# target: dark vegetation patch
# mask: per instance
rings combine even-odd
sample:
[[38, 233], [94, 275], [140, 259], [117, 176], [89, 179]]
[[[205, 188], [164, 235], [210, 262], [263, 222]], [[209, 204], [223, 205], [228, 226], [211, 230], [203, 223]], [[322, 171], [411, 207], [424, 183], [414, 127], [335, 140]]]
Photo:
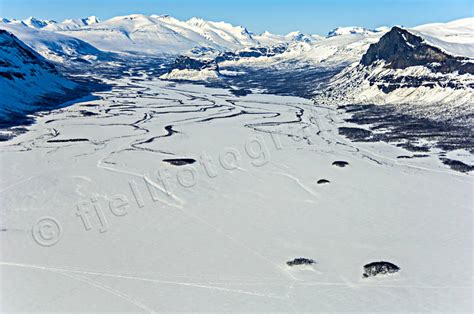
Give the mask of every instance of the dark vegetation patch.
[[81, 110], [80, 113], [83, 114], [81, 115], [86, 117], [91, 116], [95, 116], [99, 114], [97, 113], [85, 110]]
[[335, 161], [331, 164], [334, 166], [340, 167], [343, 168], [349, 165], [350, 164], [346, 161]]
[[0, 134], [0, 142], [4, 142], [9, 140], [13, 138], [15, 136], [12, 134]]
[[257, 89], [262, 91], [262, 93], [279, 95], [296, 96], [311, 99], [315, 89], [326, 84], [329, 79], [339, 72], [344, 67], [336, 68], [316, 68], [309, 65], [291, 61], [287, 61], [277, 66], [271, 66], [267, 68], [258, 68], [242, 66], [220, 66], [220, 70], [224, 70], [241, 72], [241, 74], [233, 76], [224, 76], [222, 80], [210, 82], [200, 83], [206, 86], [227, 89], [236, 96], [243, 96], [250, 93], [250, 89]]
[[16, 78], [24, 80], [25, 78], [23, 74], [18, 72], [12, 72], [14, 71], [6, 72], [0, 71], [0, 76], [5, 78], [9, 80], [14, 80], [12, 79]]
[[163, 159], [163, 162], [166, 162], [172, 165], [177, 166], [181, 166], [189, 164], [192, 164], [196, 162], [196, 160], [195, 159], [187, 158], [180, 158], [178, 159]]
[[49, 143], [59, 143], [76, 142], [88, 142], [89, 140], [85, 138], [73, 138], [71, 139], [53, 139], [46, 141]]
[[407, 150], [414, 152], [429, 152], [430, 150], [430, 146], [424, 145], [418, 145], [414, 144], [411, 142], [407, 142], [403, 143], [400, 143], [395, 146], [401, 147]]
[[474, 170], [474, 166], [466, 164], [460, 161], [446, 158], [441, 158], [442, 163], [448, 166], [453, 170], [461, 172], [466, 173], [470, 172]]
[[[426, 153], [430, 151], [434, 148], [438, 148], [445, 152], [460, 149], [465, 149], [474, 155], [474, 137], [473, 130], [470, 126], [470, 121], [474, 117], [467, 115], [463, 118], [441, 121], [437, 121], [400, 112], [397, 108], [388, 105], [380, 106], [369, 104], [360, 104], [356, 105], [347, 105], [337, 107], [352, 115], [344, 121], [361, 125], [371, 125], [370, 130], [373, 134], [370, 137], [365, 131], [355, 130], [352, 128], [339, 130], [339, 132], [353, 141], [371, 142], [375, 139], [396, 145], [412, 152], [419, 153]], [[442, 161], [454, 170], [464, 172], [472, 171], [472, 166], [467, 165], [454, 161]], [[412, 156], [404, 155], [397, 158], [415, 158], [429, 156], [426, 154], [415, 154]], [[426, 140], [426, 144], [419, 143]], [[442, 157], [443, 153], [438, 156]]]
[[353, 141], [364, 141], [362, 142], [378, 141], [377, 137], [373, 135], [372, 131], [360, 128], [350, 127], [339, 127], [338, 129], [338, 133], [348, 138]]
[[230, 91], [233, 95], [238, 97], [245, 96], [252, 93], [250, 90], [246, 89], [230, 89]]
[[380, 274], [386, 274], [398, 272], [400, 269], [398, 266], [392, 263], [384, 261], [380, 261], [378, 262], [374, 262], [364, 265], [364, 271], [363, 277], [365, 278], [379, 275]]
[[219, 69], [218, 65], [216, 61], [212, 59], [200, 59], [192, 58], [188, 56], [178, 56], [175, 61], [170, 70], [176, 69], [181, 70], [197, 70], [197, 71], [206, 69], [207, 70], [211, 70], [218, 71]]
[[431, 155], [423, 154], [415, 154], [411, 156], [406, 155], [402, 155], [396, 157], [399, 159], [404, 159], [421, 158], [428, 157]]
[[295, 258], [294, 260], [290, 261], [287, 262], [287, 265], [290, 266], [307, 265], [311, 265], [316, 263], [313, 259], [303, 258]]

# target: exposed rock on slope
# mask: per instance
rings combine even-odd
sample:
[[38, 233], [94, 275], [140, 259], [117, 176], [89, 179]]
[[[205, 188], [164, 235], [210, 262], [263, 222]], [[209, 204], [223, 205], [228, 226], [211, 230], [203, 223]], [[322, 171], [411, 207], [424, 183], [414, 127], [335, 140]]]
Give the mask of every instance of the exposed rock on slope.
[[182, 70], [202, 70], [206, 69], [208, 70], [219, 71], [217, 63], [213, 60], [199, 59], [194, 59], [190, 57], [186, 56], [179, 56], [175, 61], [173, 65], [174, 70], [175, 69]]
[[231, 61], [235, 61], [239, 60], [243, 58], [252, 58], [269, 57], [273, 57], [277, 55], [281, 54], [287, 50], [288, 46], [287, 44], [280, 44], [276, 45], [267, 47], [263, 46], [259, 46], [246, 48], [232, 52], [225, 52], [216, 57], [216, 62]]
[[175, 61], [170, 71], [159, 78], [173, 80], [202, 80], [215, 79], [219, 77], [219, 67], [217, 63], [214, 59], [210, 58], [195, 58], [188, 56], [182, 56], [178, 57]]
[[371, 45], [358, 63], [353, 64], [331, 79], [328, 87], [315, 98], [320, 102], [339, 104], [386, 104], [398, 106], [402, 106], [405, 113], [409, 113], [437, 120], [448, 120], [467, 121], [472, 118], [474, 99], [474, 61], [466, 56], [454, 56], [441, 47], [434, 46], [418, 34], [414, 34], [409, 30], [394, 27], [377, 42]]
[[385, 61], [387, 68], [398, 69], [404, 69], [414, 66], [425, 66], [436, 72], [446, 73], [458, 71], [459, 75], [467, 73], [474, 74], [474, 63], [468, 62], [470, 60], [465, 57], [455, 57], [443, 52], [440, 48], [429, 45], [424, 41], [422, 37], [412, 34], [408, 31], [397, 27], [393, 27], [390, 32], [381, 37], [378, 43], [372, 44], [362, 58], [360, 63], [366, 66], [368, 66], [378, 61]]

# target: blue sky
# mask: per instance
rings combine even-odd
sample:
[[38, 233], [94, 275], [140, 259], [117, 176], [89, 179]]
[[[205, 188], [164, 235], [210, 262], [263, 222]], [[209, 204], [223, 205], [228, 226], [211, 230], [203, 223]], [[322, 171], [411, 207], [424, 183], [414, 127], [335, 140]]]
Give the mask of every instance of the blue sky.
[[96, 15], [103, 20], [115, 16], [135, 13], [150, 14], [169, 14], [180, 19], [186, 19], [196, 16], [211, 20], [219, 21], [223, 20], [235, 24], [242, 25], [255, 32], [261, 32], [267, 30], [276, 33], [287, 33], [291, 31], [298, 30], [308, 33], [325, 34], [330, 30], [338, 26], [361, 26], [372, 28], [385, 25], [390, 26], [394, 25], [413, 26], [433, 22], [444, 22], [465, 17], [474, 16], [474, 1], [459, 0], [334, 0], [215, 0], [0, 0], [0, 17], [24, 19], [30, 16], [58, 20]]

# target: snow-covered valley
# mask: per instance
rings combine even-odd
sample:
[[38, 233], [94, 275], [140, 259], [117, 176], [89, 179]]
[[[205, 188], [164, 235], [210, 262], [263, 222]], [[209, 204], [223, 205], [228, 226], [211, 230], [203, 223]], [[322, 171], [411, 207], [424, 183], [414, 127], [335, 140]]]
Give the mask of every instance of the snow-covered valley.
[[[28, 122], [2, 125], [0, 147], [0, 244], [0, 312], [472, 312], [473, 169], [474, 165], [472, 137], [473, 92], [470, 54], [448, 54], [448, 49], [472, 51], [468, 22], [427, 25], [410, 31], [348, 27], [332, 30], [327, 37], [291, 33], [287, 35], [256, 34], [231, 24], [193, 19], [183, 22], [168, 16], [134, 15], [101, 22], [95, 17], [61, 22], [31, 20], [3, 22], [4, 36], [33, 54], [18, 54], [8, 46], [1, 51], [2, 82], [11, 88], [0, 92], [24, 102], [31, 90], [47, 96], [46, 87], [56, 91], [51, 79], [17, 81], [12, 73], [41, 73], [51, 65], [55, 80], [91, 91], [86, 97], [64, 104], [47, 100], [23, 115]], [[397, 270], [369, 277], [366, 265], [385, 260]], [[382, 36], [399, 36], [393, 52]], [[1, 109], [11, 112], [16, 102], [0, 100]], [[421, 64], [392, 66], [412, 59]], [[169, 53], [152, 53], [157, 46]], [[436, 38], [445, 42], [433, 47]], [[398, 86], [384, 93], [390, 84]]]
[[[395, 307], [402, 311], [469, 311], [472, 288], [470, 276], [472, 227], [472, 178], [446, 169], [434, 158], [396, 159], [406, 151], [383, 144], [354, 144], [337, 134], [337, 126], [343, 123], [332, 108], [319, 108], [302, 98], [254, 94], [237, 98], [225, 90], [136, 79], [123, 79], [112, 91], [99, 93], [96, 100], [76, 104], [41, 117], [29, 132], [1, 145], [2, 179], [2, 276], [3, 288], [3, 310], [79, 311], [272, 311], [390, 311]], [[362, 265], [373, 260], [391, 260], [401, 266], [401, 272], [393, 276], [370, 279], [362, 279]], [[52, 217], [62, 229], [55, 230], [53, 225], [33, 237], [31, 227], [42, 217]], [[287, 261], [300, 256], [314, 258], [317, 264], [299, 269], [286, 266]], [[192, 158], [196, 163], [183, 166], [169, 165], [163, 159]], [[340, 159], [350, 164], [342, 169], [331, 164]], [[316, 184], [319, 179], [328, 179], [330, 184]], [[58, 241], [49, 247], [49, 241]]]

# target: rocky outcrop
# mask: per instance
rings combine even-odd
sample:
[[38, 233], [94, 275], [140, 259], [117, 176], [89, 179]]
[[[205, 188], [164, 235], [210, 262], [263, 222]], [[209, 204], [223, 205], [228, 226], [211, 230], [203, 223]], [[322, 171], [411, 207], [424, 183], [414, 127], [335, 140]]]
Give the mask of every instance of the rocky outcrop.
[[175, 61], [168, 72], [160, 76], [161, 79], [169, 80], [186, 81], [199, 81], [214, 80], [220, 78], [219, 67], [216, 61], [212, 58], [203, 58], [180, 55]]
[[198, 59], [192, 58], [188, 56], [179, 56], [175, 61], [172, 67], [172, 69], [183, 70], [195, 70], [199, 71], [204, 69], [214, 71], [218, 71], [219, 69], [218, 65], [216, 61], [211, 59]]
[[225, 52], [216, 57], [216, 62], [221, 62], [230, 60], [235, 61], [244, 58], [253, 58], [268, 57], [272, 57], [282, 53], [286, 51], [289, 45], [283, 44], [279, 44], [281, 45], [276, 45], [268, 47], [251, 47], [236, 51], [237, 52]]
[[413, 66], [426, 66], [435, 72], [448, 73], [458, 71], [459, 75], [467, 73], [474, 74], [474, 63], [468, 62], [469, 58], [455, 57], [448, 54], [437, 47], [432, 46], [426, 43], [422, 37], [413, 34], [408, 31], [398, 27], [393, 27], [388, 33], [381, 37], [377, 43], [371, 45], [367, 51], [363, 56], [360, 63], [363, 65], [368, 66], [378, 61], [384, 61], [387, 68], [398, 69], [403, 69]]

